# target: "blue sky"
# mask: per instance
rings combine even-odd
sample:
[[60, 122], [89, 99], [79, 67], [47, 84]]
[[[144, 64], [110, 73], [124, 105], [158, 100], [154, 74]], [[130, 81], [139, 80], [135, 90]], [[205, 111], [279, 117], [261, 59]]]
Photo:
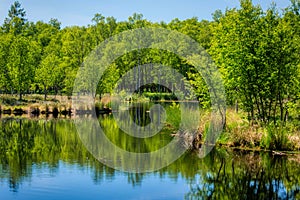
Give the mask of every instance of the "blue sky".
[[[62, 26], [81, 25], [91, 24], [91, 20], [95, 13], [100, 13], [105, 16], [114, 16], [119, 21], [125, 20], [135, 12], [143, 14], [145, 18], [153, 22], [158, 22], [163, 21], [168, 22], [175, 18], [184, 19], [190, 18], [195, 16], [200, 19], [211, 19], [211, 15], [215, 10], [220, 9], [224, 11], [227, 7], [231, 8], [239, 6], [239, 0], [84, 0], [19, 0], [27, 14], [27, 18], [31, 21], [41, 20], [47, 22], [52, 18], [57, 18], [62, 24]], [[289, 0], [253, 0], [253, 4], [260, 4], [264, 9], [268, 8], [272, 1], [276, 3], [278, 8], [286, 8], [289, 4]], [[0, 22], [3, 23], [4, 19], [7, 15], [9, 7], [15, 0], [0, 0]]]

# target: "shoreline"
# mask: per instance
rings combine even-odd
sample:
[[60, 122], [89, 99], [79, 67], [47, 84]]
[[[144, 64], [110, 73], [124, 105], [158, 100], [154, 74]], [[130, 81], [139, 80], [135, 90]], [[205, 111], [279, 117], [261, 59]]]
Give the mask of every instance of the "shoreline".
[[[284, 127], [282, 128], [283, 132], [276, 133], [276, 129], [271, 129], [269, 130], [264, 127], [256, 125], [254, 126], [247, 122], [243, 112], [236, 113], [233, 109], [227, 109], [226, 120], [226, 126], [216, 143], [216, 146], [221, 147], [245, 150], [258, 151], [274, 151], [274, 155], [277, 152], [300, 152], [300, 132], [291, 130]], [[13, 95], [0, 95], [0, 119], [53, 119], [61, 119], [81, 117], [98, 117], [104, 114], [111, 114], [112, 110], [109, 106], [111, 98], [107, 95], [95, 100], [95, 107], [91, 108], [85, 107], [75, 110], [72, 107], [72, 100], [66, 96], [56, 96], [56, 98], [49, 96], [47, 101], [40, 100], [41, 95], [29, 95], [24, 97], [27, 98], [19, 102]], [[196, 147], [201, 145], [205, 139], [207, 125], [210, 119], [210, 112], [203, 111], [199, 125], [197, 140], [191, 145], [193, 149], [200, 149]], [[285, 143], [277, 147], [273, 145], [274, 139], [278, 142], [282, 142], [276, 137], [284, 135]], [[4, 98], [14, 105], [2, 104]], [[272, 138], [268, 138], [271, 134]]]
[[75, 110], [72, 106], [72, 101], [71, 97], [65, 96], [57, 96], [49, 95], [47, 100], [43, 100], [43, 95], [25, 95], [23, 100], [19, 100], [13, 95], [2, 94], [0, 97], [0, 117], [5, 116], [17, 117], [18, 116], [27, 116], [27, 118], [33, 117], [37, 117], [43, 115], [47, 116], [52, 116], [56, 118], [60, 116], [66, 116], [73, 117], [79, 115], [79, 116], [86, 115], [91, 115], [95, 113], [97, 116], [101, 114], [107, 114], [111, 112], [111, 109], [106, 106], [108, 102], [104, 96], [104, 100], [99, 100], [95, 101], [95, 107], [89, 108], [91, 107], [83, 107]]
[[[215, 145], [214, 148], [219, 148], [235, 150], [241, 151], [260, 152], [266, 152], [270, 153], [275, 156], [285, 156], [300, 155], [300, 150], [294, 149], [288, 150], [272, 149], [268, 149], [262, 148], [259, 146], [252, 147], [244, 146], [234, 146], [232, 142], [229, 141], [227, 142], [222, 141], [218, 140]], [[75, 118], [76, 118], [76, 116], [60, 115], [58, 117], [54, 117], [50, 115], [49, 115], [42, 114], [37, 116], [27, 115], [16, 116], [6, 115], [0, 115], [0, 121], [11, 120], [63, 120], [67, 120], [65, 119], [71, 120]], [[194, 146], [190, 146], [190, 150], [196, 152], [200, 150], [204, 142], [205, 141], [199, 141], [198, 146], [200, 147], [198, 148], [194, 148]], [[81, 115], [77, 117], [81, 117], [92, 117], [92, 115]], [[171, 134], [170, 136], [173, 137], [178, 137]]]

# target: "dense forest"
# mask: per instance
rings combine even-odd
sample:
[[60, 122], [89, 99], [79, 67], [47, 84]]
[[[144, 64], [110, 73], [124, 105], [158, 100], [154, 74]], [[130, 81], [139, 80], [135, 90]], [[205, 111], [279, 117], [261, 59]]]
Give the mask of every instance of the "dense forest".
[[[252, 0], [240, 0], [240, 8], [229, 8], [224, 12], [217, 10], [212, 15], [214, 19], [210, 21], [194, 18], [183, 20], [175, 19], [168, 23], [163, 22], [154, 23], [143, 18], [142, 14], [134, 14], [125, 21], [118, 21], [113, 17], [105, 17], [99, 13], [95, 14], [89, 25], [81, 27], [77, 26], [70, 26], [62, 28], [58, 19], [52, 19], [47, 23], [42, 21], [32, 22], [27, 20], [25, 10], [19, 2], [15, 2], [8, 11], [8, 15], [0, 28], [0, 93], [5, 94], [18, 94], [21, 100], [23, 94], [46, 94], [56, 94], [71, 95], [73, 86], [77, 71], [84, 61], [85, 57], [91, 53], [93, 49], [108, 38], [127, 30], [145, 27], [160, 27], [185, 34], [197, 41], [211, 56], [222, 74], [227, 95], [227, 104], [243, 108], [248, 114], [248, 119], [260, 121], [266, 123], [279, 121], [284, 122], [291, 116], [297, 117], [297, 112], [300, 108], [299, 100], [300, 90], [299, 86], [300, 70], [300, 0], [290, 0], [290, 6], [282, 10], [277, 9], [276, 5], [271, 5], [267, 10], [263, 10], [259, 5], [253, 5]], [[155, 62], [174, 67], [194, 86], [198, 97], [203, 106], [209, 102], [209, 92], [200, 74], [196, 73], [193, 67], [177, 56], [169, 52], [163, 52], [159, 50], [146, 49], [144, 50], [130, 52], [114, 61], [98, 84], [97, 94], [111, 93], [114, 84], [126, 71], [140, 64]], [[150, 85], [148, 90], [152, 92], [158, 91]]]

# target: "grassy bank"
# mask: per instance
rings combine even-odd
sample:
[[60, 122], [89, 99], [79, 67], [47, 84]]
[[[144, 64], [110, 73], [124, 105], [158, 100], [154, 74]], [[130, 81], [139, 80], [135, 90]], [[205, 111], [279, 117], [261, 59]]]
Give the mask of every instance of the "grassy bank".
[[63, 116], [86, 115], [91, 115], [93, 110], [95, 109], [97, 115], [98, 114], [110, 112], [109, 105], [108, 97], [104, 96], [102, 100], [96, 99], [95, 103], [95, 107], [91, 108], [83, 105], [83, 106], [75, 110], [72, 106], [72, 101], [70, 97], [66, 96], [49, 96], [45, 101], [43, 95], [24, 95], [23, 99], [21, 100], [18, 99], [18, 96], [14, 95], [0, 95], [0, 115], [17, 116], [28, 116], [28, 117], [44, 115], [46, 116], [51, 115], [56, 118], [62, 115]]
[[[285, 151], [300, 151], [300, 127], [297, 123], [290, 121], [283, 125], [276, 125], [272, 124], [266, 125], [260, 125], [257, 123], [250, 123], [247, 119], [247, 113], [240, 111], [238, 113], [233, 109], [227, 109], [226, 116], [226, 124], [223, 131], [217, 140], [216, 144], [217, 146], [237, 148], [241, 149]], [[200, 122], [198, 128], [198, 133], [190, 143], [189, 146], [195, 149], [199, 148], [204, 141], [205, 141], [211, 119], [211, 113], [208, 109], [200, 111]], [[180, 105], [173, 102], [167, 110], [168, 115], [167, 122], [174, 130], [178, 130], [181, 122], [180, 116]], [[189, 114], [188, 118], [193, 118], [193, 114]]]
[[251, 149], [277, 150], [280, 151], [300, 151], [300, 127], [292, 122], [287, 122], [286, 124], [276, 125], [272, 123], [267, 125], [260, 125], [257, 123], [250, 123], [247, 119], [246, 113], [241, 112], [237, 113], [232, 109], [228, 109], [226, 116], [227, 117], [225, 129], [217, 141], [217, 145], [224, 146]]
[[45, 101], [43, 95], [24, 95], [23, 99], [19, 100], [18, 96], [14, 95], [1, 95], [0, 98], [0, 113], [6, 115], [4, 114], [11, 115], [20, 115], [27, 114], [29, 115], [52, 114], [56, 116], [60, 114], [64, 114], [66, 115], [71, 112], [70, 111], [71, 107], [71, 103], [69, 99], [65, 96], [49, 96]]

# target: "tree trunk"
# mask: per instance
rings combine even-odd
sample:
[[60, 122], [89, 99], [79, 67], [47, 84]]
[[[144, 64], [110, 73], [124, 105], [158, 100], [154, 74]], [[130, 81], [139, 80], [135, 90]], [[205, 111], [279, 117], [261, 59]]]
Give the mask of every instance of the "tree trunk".
[[44, 101], [46, 101], [47, 97], [47, 90], [45, 84], [44, 86]]
[[55, 100], [58, 93], [58, 87], [56, 86], [54, 87], [55, 91]]
[[235, 112], [238, 113], [239, 106], [238, 105], [238, 100], [236, 100], [235, 103]]

